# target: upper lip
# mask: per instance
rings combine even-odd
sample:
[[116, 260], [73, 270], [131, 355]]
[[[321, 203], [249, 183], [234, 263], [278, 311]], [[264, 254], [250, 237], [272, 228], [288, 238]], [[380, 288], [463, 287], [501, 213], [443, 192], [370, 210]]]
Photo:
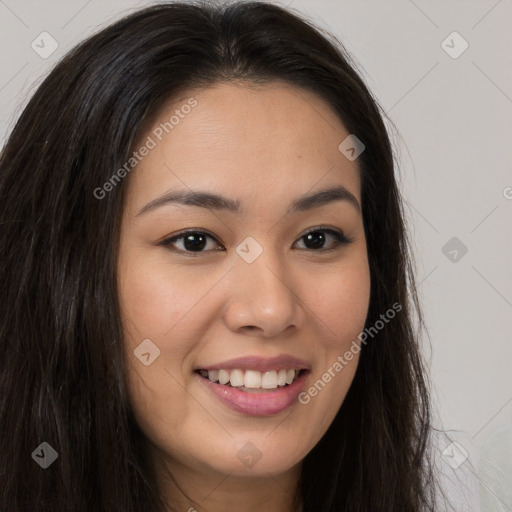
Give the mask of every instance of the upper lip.
[[279, 369], [299, 369], [310, 370], [310, 364], [305, 361], [290, 355], [284, 354], [270, 358], [266, 358], [259, 356], [251, 356], [241, 357], [215, 364], [203, 366], [199, 366], [194, 370], [199, 370], [201, 369], [210, 371], [213, 370], [231, 370], [235, 369], [252, 370], [263, 372]]

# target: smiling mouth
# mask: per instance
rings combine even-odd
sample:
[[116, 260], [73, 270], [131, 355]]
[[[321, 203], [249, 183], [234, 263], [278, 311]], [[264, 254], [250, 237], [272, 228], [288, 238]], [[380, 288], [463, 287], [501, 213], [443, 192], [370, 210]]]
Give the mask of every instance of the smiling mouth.
[[214, 383], [251, 393], [278, 391], [291, 385], [307, 370], [301, 369], [278, 369], [262, 372], [255, 370], [246, 370], [238, 369], [226, 370], [222, 369], [218, 370], [209, 370], [201, 369], [196, 371], [200, 376]]

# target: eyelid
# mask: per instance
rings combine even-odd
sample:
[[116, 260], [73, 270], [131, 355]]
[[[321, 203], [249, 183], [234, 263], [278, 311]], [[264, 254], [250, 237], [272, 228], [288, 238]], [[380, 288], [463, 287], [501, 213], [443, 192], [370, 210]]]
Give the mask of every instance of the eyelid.
[[[165, 237], [163, 240], [158, 243], [158, 245], [166, 247], [172, 247], [172, 243], [184, 237], [188, 234], [201, 234], [206, 236], [212, 239], [219, 245], [225, 245], [218, 237], [214, 235], [209, 231], [202, 228], [187, 228], [177, 233], [176, 233], [169, 237]], [[185, 254], [191, 256], [198, 256], [205, 253], [209, 253], [213, 250], [203, 251], [185, 251], [175, 248], [171, 248], [178, 253]]]
[[308, 229], [300, 235], [299, 235], [298, 239], [299, 239], [308, 234], [314, 232], [320, 231], [333, 232], [337, 234], [343, 235], [345, 238], [349, 239], [342, 230], [333, 226], [325, 225], [318, 225]]
[[[350, 237], [346, 235], [344, 231], [338, 228], [326, 225], [313, 226], [315, 227], [310, 228], [298, 237], [297, 241], [301, 239], [305, 236], [309, 234], [314, 232], [321, 231], [329, 233], [336, 238], [338, 243], [332, 248], [335, 249], [340, 246], [350, 245], [355, 240]], [[318, 250], [308, 250], [314, 252], [326, 252], [332, 249], [320, 249]]]
[[191, 233], [196, 234], [202, 234], [210, 237], [219, 242], [218, 237], [207, 230], [200, 228], [187, 228], [170, 236], [165, 237], [160, 243], [165, 244], [176, 240]]

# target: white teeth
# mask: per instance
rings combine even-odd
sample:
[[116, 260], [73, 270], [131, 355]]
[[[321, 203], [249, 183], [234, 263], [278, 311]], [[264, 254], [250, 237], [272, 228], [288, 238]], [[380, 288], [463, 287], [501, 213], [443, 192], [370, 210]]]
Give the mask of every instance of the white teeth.
[[260, 372], [251, 370], [246, 370], [244, 378], [244, 387], [254, 389], [261, 388], [262, 376]]
[[224, 385], [228, 383], [230, 381], [230, 377], [229, 373], [225, 370], [220, 370], [218, 375], [219, 381], [219, 383]]
[[226, 370], [222, 369], [220, 370], [200, 370], [199, 374], [213, 382], [218, 382], [223, 385], [231, 384], [232, 387], [243, 387], [249, 389], [274, 389], [292, 384], [301, 370], [287, 369], [272, 370], [263, 373], [255, 370], [245, 370], [245, 373], [242, 369]]
[[236, 369], [231, 371], [230, 378], [230, 382], [232, 387], [239, 387], [244, 385], [244, 376], [242, 370], [241, 370]]
[[272, 371], [266, 372], [263, 375], [261, 382], [262, 382], [261, 387], [264, 389], [273, 389], [277, 388], [278, 384], [278, 381], [277, 372], [273, 370]]

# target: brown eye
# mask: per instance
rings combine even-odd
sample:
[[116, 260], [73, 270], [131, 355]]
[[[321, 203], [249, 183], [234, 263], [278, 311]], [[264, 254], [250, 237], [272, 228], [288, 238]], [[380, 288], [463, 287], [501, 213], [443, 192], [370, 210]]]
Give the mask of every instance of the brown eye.
[[[346, 237], [342, 232], [331, 229], [315, 228], [304, 235], [299, 239], [304, 241], [305, 248], [318, 251], [335, 249], [337, 247], [351, 243], [351, 240]], [[329, 239], [332, 242], [329, 244]]]
[[214, 237], [203, 231], [187, 231], [167, 239], [163, 241], [160, 245], [169, 247], [181, 252], [198, 253], [214, 250], [220, 246]]

